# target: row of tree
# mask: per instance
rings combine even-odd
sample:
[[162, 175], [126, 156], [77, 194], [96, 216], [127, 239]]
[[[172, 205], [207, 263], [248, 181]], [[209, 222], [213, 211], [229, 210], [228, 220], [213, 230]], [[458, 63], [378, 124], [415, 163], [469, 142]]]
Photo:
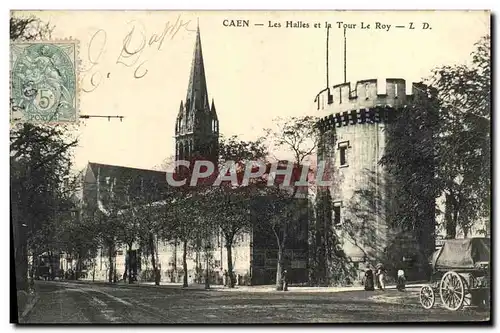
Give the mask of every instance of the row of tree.
[[[239, 235], [257, 230], [274, 235], [278, 251], [276, 280], [279, 287], [284, 266], [284, 254], [288, 238], [299, 222], [301, 216], [307, 208], [307, 197], [297, 201], [297, 187], [266, 186], [269, 174], [252, 182], [246, 186], [235, 186], [229, 181], [223, 181], [220, 186], [211, 186], [218, 173], [214, 173], [209, 182], [201, 182], [195, 187], [190, 187], [189, 182], [183, 187], [161, 187], [157, 184], [149, 183], [138, 192], [130, 191], [130, 185], [120, 183], [134, 181], [130, 179], [118, 179], [109, 195], [101, 192], [105, 202], [102, 208], [96, 207], [91, 212], [87, 210], [81, 224], [86, 226], [87, 234], [86, 239], [94, 239], [94, 244], [109, 251], [109, 281], [113, 280], [114, 254], [117, 247], [126, 245], [129, 251], [134, 246], [139, 246], [149, 254], [153, 268], [156, 285], [160, 283], [160, 274], [158, 266], [158, 241], [179, 244], [182, 248], [184, 282], [187, 286], [187, 261], [188, 251], [205, 252], [206, 259], [213, 248], [214, 238], [222, 234], [227, 255], [227, 272], [230, 279], [230, 286], [234, 285], [233, 263], [232, 250]], [[316, 136], [310, 134], [314, 129], [314, 118], [299, 118], [281, 119], [276, 122], [278, 130], [268, 130], [269, 135], [282, 140], [275, 140], [279, 146], [288, 145], [300, 162], [312, 154], [315, 142], [307, 139]], [[263, 139], [252, 141], [244, 141], [235, 136], [221, 139], [219, 145], [221, 167], [228, 161], [234, 161], [234, 167], [257, 161], [269, 163], [268, 148]], [[240, 185], [244, 169], [237, 169], [237, 177]], [[298, 130], [282, 130], [283, 127], [299, 128], [304, 133], [300, 135]], [[230, 175], [228, 168], [225, 175]], [[297, 180], [300, 175], [296, 173]]]

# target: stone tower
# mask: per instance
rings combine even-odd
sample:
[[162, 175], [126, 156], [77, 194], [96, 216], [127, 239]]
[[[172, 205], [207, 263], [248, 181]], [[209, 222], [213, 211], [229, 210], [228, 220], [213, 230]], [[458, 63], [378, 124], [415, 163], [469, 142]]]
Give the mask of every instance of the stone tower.
[[210, 106], [208, 95], [204, 64], [201, 41], [200, 30], [198, 25], [197, 29], [195, 46], [186, 98], [185, 100], [181, 102], [175, 125], [176, 151], [176, 160], [191, 160], [196, 158], [208, 160], [217, 163], [219, 146], [219, 123], [213, 99]]
[[[366, 268], [373, 267], [380, 262], [389, 261], [388, 265], [402, 265], [387, 257], [388, 251], [398, 260], [420, 256], [420, 262], [434, 250], [434, 211], [431, 210], [419, 227], [418, 240], [396, 230], [393, 215], [394, 209], [397, 204], [395, 181], [379, 162], [384, 154], [388, 140], [387, 129], [391, 124], [395, 112], [405, 112], [405, 107], [421, 90], [413, 83], [411, 95], [406, 95], [406, 82], [402, 79], [394, 79], [378, 80], [374, 79], [359, 81], [353, 86], [349, 83], [340, 84], [324, 90], [316, 96], [315, 103], [321, 119], [319, 123], [320, 133], [318, 148], [318, 159], [328, 163], [326, 169], [333, 185], [318, 190], [316, 226], [312, 226], [316, 248], [316, 261], [319, 268], [318, 276], [326, 278], [329, 270], [339, 270], [339, 252], [346, 256], [353, 279], [358, 280]], [[341, 250], [337, 249], [335, 244], [331, 244], [333, 237], [337, 238]]]

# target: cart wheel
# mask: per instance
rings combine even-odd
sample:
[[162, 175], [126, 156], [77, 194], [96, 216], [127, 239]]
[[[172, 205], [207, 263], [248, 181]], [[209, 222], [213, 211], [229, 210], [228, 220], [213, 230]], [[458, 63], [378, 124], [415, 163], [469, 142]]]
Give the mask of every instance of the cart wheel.
[[435, 302], [435, 295], [433, 290], [431, 286], [426, 285], [421, 288], [419, 296], [421, 305], [426, 309], [430, 309], [434, 306]]
[[461, 276], [453, 271], [448, 272], [441, 278], [440, 288], [440, 296], [443, 304], [448, 310], [455, 311], [461, 308], [463, 305], [465, 297], [465, 288], [464, 283]]

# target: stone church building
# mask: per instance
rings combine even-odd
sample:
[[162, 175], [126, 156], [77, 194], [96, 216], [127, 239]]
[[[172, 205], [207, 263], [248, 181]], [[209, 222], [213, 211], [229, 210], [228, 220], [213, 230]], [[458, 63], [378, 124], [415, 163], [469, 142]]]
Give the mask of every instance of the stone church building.
[[[214, 99], [210, 104], [206, 79], [200, 32], [198, 26], [186, 98], [181, 102], [175, 124], [175, 160], [192, 160], [198, 158], [209, 160], [217, 165], [219, 154], [219, 124]], [[94, 163], [89, 163], [84, 173], [83, 200], [84, 210], [108, 214], [112, 202], [111, 197], [120, 195], [119, 187], [127, 185], [127, 191], [140, 193], [149, 192], [149, 200], [159, 205], [169, 204], [163, 201], [161, 188], [166, 189], [166, 172]], [[237, 235], [232, 248], [233, 270], [239, 284], [263, 284], [274, 283], [276, 278], [277, 248], [274, 236], [259, 229]], [[115, 254], [110, 264], [108, 248], [100, 250], [94, 266], [87, 274], [88, 279], [94, 278], [102, 280], [107, 279], [111, 264], [118, 278], [121, 279], [125, 271], [126, 264], [129, 260], [135, 263], [135, 269], [141, 279], [152, 280], [152, 267], [151, 260], [138, 244], [134, 244], [132, 252], [128, 253], [126, 245], [115, 249]], [[297, 229], [296, 237], [289, 237], [289, 248], [285, 253], [285, 261], [292, 280], [299, 282], [307, 282], [307, 226], [308, 216], [306, 210], [300, 218], [302, 228]], [[157, 241], [158, 260], [162, 283], [169, 282], [183, 282], [182, 259], [183, 247], [181, 243]], [[211, 283], [221, 283], [223, 274], [227, 268], [227, 254], [223, 236], [220, 232], [212, 241], [213, 249], [209, 253]], [[206, 266], [205, 252], [188, 251], [188, 283], [203, 283]], [[255, 213], [249, 212], [248, 219], [257, 218]], [[134, 205], [142, 204], [134, 201]]]

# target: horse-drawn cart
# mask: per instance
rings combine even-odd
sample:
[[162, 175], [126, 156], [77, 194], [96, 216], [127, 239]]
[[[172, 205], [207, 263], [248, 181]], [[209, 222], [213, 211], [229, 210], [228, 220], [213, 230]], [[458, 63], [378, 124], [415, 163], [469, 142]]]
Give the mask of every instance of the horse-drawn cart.
[[430, 284], [422, 287], [420, 291], [420, 303], [426, 309], [432, 308], [435, 304], [437, 294], [438, 294], [444, 307], [450, 310], [455, 311], [466, 305], [488, 306], [490, 297], [490, 238], [472, 238], [468, 239], [459, 239], [445, 240], [443, 246], [433, 254], [432, 263], [433, 273], [431, 279]]

